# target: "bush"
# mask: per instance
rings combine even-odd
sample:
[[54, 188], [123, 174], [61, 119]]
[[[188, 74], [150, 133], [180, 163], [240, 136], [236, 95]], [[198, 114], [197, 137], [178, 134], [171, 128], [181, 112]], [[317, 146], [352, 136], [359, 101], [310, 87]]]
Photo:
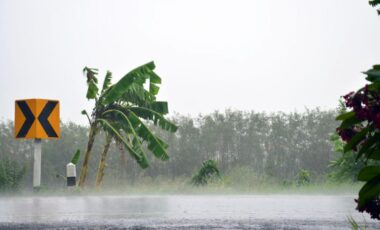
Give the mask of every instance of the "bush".
[[297, 186], [301, 186], [310, 184], [310, 174], [308, 170], [300, 169], [299, 173], [298, 171], [297, 179], [296, 184], [297, 182]]
[[25, 165], [23, 165], [19, 164], [16, 160], [11, 159], [11, 158], [6, 156], [0, 159], [0, 191], [14, 191], [18, 190], [19, 185], [23, 176], [25, 175], [26, 169]]
[[200, 185], [204, 185], [208, 184], [209, 180], [216, 177], [217, 178], [221, 177], [220, 176], [219, 170], [215, 161], [211, 160], [208, 160], [203, 162], [202, 167], [192, 178], [192, 184], [199, 186]]

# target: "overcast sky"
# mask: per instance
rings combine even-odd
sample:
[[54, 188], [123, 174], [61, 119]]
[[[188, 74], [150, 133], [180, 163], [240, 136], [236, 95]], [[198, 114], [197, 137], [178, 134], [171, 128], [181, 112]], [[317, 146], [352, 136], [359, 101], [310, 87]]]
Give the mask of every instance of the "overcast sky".
[[158, 99], [169, 101], [170, 111], [193, 115], [231, 108], [236, 109], [272, 112], [277, 111], [304, 111], [305, 107], [311, 108], [318, 107], [325, 109], [334, 108], [340, 96], [365, 84], [364, 76], [360, 72], [369, 69], [372, 64], [380, 63], [380, 18], [366, 0], [256, 0], [244, 1], [200, 0], [180, 1], [176, 0], [96, 1], [51, 1], [35, 1], [0, 0], [0, 119], [14, 119], [14, 99], [31, 98], [51, 98], [61, 100], [61, 117], [64, 121], [87, 122], [80, 112], [83, 108], [91, 108], [92, 102], [87, 102], [85, 79], [81, 72], [84, 66], [96, 67], [101, 70], [101, 80], [106, 70], [112, 70], [115, 82], [131, 69], [152, 60], [156, 61], [156, 71], [164, 81]]

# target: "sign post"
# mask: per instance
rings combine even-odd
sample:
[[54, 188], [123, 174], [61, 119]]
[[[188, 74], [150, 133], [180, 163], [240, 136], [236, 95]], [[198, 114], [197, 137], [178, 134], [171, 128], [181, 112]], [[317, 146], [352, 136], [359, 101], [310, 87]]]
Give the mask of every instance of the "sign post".
[[35, 188], [39, 188], [41, 183], [41, 139], [35, 139], [34, 142], [34, 156], [33, 161], [34, 159], [33, 166], [33, 187]]
[[59, 101], [55, 100], [41, 99], [25, 99], [23, 100], [16, 100], [15, 105], [15, 125], [14, 130], [16, 139], [34, 139], [34, 154], [33, 161], [34, 159], [33, 167], [33, 187], [38, 190], [41, 184], [41, 159], [42, 139], [58, 139], [60, 135]]

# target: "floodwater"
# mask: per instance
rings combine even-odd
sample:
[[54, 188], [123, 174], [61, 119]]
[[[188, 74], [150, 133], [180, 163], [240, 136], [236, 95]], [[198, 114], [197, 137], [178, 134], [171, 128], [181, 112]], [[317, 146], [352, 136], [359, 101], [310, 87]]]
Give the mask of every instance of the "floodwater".
[[367, 225], [367, 229], [380, 229], [380, 224], [371, 220], [368, 215], [364, 215], [355, 211], [354, 196], [302, 195], [212, 195], [208, 196], [202, 195], [169, 195], [165, 196], [80, 196], [58, 197], [0, 197], [0, 228], [13, 229], [46, 228], [81, 229], [85, 228], [98, 229], [116, 229], [120, 228], [125, 229], [351, 229], [346, 217], [351, 216], [358, 222]]

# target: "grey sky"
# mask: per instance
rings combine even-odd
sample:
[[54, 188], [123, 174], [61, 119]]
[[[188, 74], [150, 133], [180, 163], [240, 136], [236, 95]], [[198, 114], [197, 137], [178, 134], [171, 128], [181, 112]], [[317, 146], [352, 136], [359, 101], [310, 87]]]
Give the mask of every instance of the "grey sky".
[[133, 67], [154, 60], [157, 66], [157, 73], [164, 79], [159, 98], [168, 101], [172, 112], [195, 115], [228, 108], [261, 111], [303, 111], [305, 107], [312, 108], [318, 106], [325, 109], [336, 107], [338, 97], [364, 84], [364, 79], [360, 72], [369, 68], [372, 64], [380, 63], [380, 18], [365, 0], [314, 0], [208, 1], [202, 0], [178, 1], [141, 1], [30, 1], [0, 0], [0, 119], [13, 119], [14, 99], [29, 98], [52, 98], [61, 100], [61, 116], [64, 121], [87, 122], [80, 112], [83, 108], [90, 108], [91, 104], [85, 98], [86, 85], [81, 70], [85, 65], [101, 69], [101, 80], [106, 69], [113, 71], [115, 82]]

